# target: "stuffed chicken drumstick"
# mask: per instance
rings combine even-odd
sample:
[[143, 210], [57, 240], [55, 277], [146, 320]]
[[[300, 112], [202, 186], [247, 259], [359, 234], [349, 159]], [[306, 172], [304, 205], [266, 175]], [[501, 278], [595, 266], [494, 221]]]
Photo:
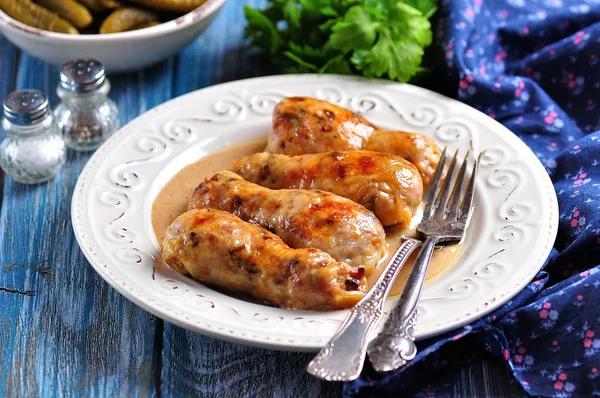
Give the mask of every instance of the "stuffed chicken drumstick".
[[292, 156], [313, 153], [336, 151], [350, 151], [363, 149], [396, 154], [413, 163], [419, 171], [426, 187], [440, 156], [440, 151], [431, 139], [421, 134], [401, 131], [382, 131], [363, 117], [351, 111], [325, 101], [307, 97], [291, 97], [283, 100], [273, 110], [273, 125], [268, 137], [266, 152], [284, 154]]
[[365, 285], [357, 285], [353, 274], [354, 268], [345, 263], [336, 261], [331, 256], [317, 249], [292, 249], [277, 236], [256, 225], [245, 222], [236, 216], [226, 212], [210, 209], [194, 209], [181, 214], [169, 227], [163, 245], [163, 259], [170, 267], [183, 274], [190, 274], [199, 281], [215, 285], [231, 292], [243, 292], [286, 308], [293, 308], [305, 310], [337, 310], [351, 307], [363, 297]]
[[280, 153], [292, 156], [310, 153], [317, 153], [335, 151], [359, 150], [365, 147], [370, 136], [377, 128], [363, 117], [351, 111], [328, 102], [308, 97], [290, 97], [282, 100], [274, 109], [272, 129], [268, 137], [266, 151], [272, 153]]
[[401, 157], [383, 153], [366, 151], [344, 151], [302, 155], [290, 157], [286, 155], [263, 153], [258, 153], [234, 161], [233, 171], [248, 181], [273, 189], [317, 189], [331, 192], [357, 202], [373, 212], [384, 226], [399, 224], [408, 225], [422, 198], [423, 190], [421, 178], [415, 166]]
[[428, 185], [438, 163], [441, 154], [437, 146], [432, 139], [424, 135], [416, 133], [410, 133], [402, 131], [392, 131], [376, 130], [370, 137], [365, 148], [366, 150], [370, 151], [390, 153], [399, 156], [412, 163], [420, 173], [424, 187]]
[[259, 225], [281, 237], [285, 243], [294, 248], [304, 248], [311, 247], [325, 251], [335, 259], [357, 268], [367, 276], [372, 272], [385, 252], [385, 232], [380, 222], [372, 213], [362, 206], [350, 200], [328, 192], [304, 190], [272, 190], [244, 180], [238, 175], [229, 171], [223, 171], [206, 180], [197, 187], [190, 200], [188, 209], [199, 208], [211, 208], [226, 211], [239, 217], [243, 220]]

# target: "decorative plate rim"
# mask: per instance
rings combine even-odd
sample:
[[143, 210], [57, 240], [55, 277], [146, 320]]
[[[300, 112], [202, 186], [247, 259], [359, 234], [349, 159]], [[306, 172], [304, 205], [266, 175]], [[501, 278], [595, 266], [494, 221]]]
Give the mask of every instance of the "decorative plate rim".
[[[118, 277], [118, 265], [107, 259], [89, 224], [86, 220], [86, 209], [90, 202], [90, 190], [111, 149], [118, 149], [119, 143], [149, 122], [167, 113], [195, 97], [200, 98], [209, 91], [228, 94], [243, 91], [250, 87], [282, 87], [291, 86], [295, 83], [308, 86], [353, 85], [377, 94], [365, 94], [367, 105], [378, 95], [399, 95], [398, 99], [409, 93], [432, 100], [428, 105], [435, 112], [443, 105], [455, 110], [452, 113], [467, 114], [470, 120], [489, 127], [490, 131], [510, 132], [504, 126], [480, 112], [460, 102], [419, 87], [386, 81], [349, 76], [307, 74], [259, 77], [220, 84], [195, 91], [173, 99], [149, 110], [124, 126], [103, 144], [92, 156], [82, 171], [73, 192], [71, 213], [73, 229], [78, 243], [87, 260], [107, 283], [137, 305], [159, 317], [180, 326], [220, 339], [269, 348], [302, 351], [318, 350], [331, 336], [331, 326], [325, 335], [302, 338], [302, 334], [297, 332], [289, 335], [273, 332], [271, 328], [245, 329], [241, 319], [239, 324], [223, 322], [210, 316], [193, 319], [183, 311], [173, 311], [160, 306], [160, 300], [133, 286], [127, 285], [127, 279]], [[519, 160], [528, 167], [535, 182], [544, 188], [538, 195], [546, 202], [540, 211], [548, 213], [547, 223], [543, 226], [544, 234], [537, 238], [536, 243], [541, 245], [535, 258], [520, 275], [520, 279], [501, 292], [495, 292], [493, 297], [486, 297], [475, 310], [459, 314], [455, 319], [430, 326], [430, 330], [420, 332], [417, 325], [417, 338], [427, 338], [460, 327], [491, 312], [512, 298], [530, 282], [540, 270], [551, 250], [558, 228], [558, 204], [552, 183], [540, 162], [524, 143], [512, 134], [496, 134], [494, 138], [506, 143], [509, 149], [522, 156]], [[513, 219], [517, 221], [498, 232], [499, 242], [511, 241], [516, 242], [523, 234], [518, 223], [524, 211], [518, 204], [506, 210], [507, 222]], [[296, 319], [311, 318], [339, 322], [346, 312], [318, 313], [295, 311]], [[498, 174], [490, 170], [486, 183], [493, 189], [505, 187], [512, 174]], [[493, 154], [493, 149], [489, 149], [488, 167], [500, 165], [506, 153]], [[474, 269], [480, 269], [491, 274], [486, 278], [493, 278], [495, 270], [489, 271], [489, 266], [498, 268], [498, 264], [490, 263], [483, 265], [473, 264]], [[443, 276], [435, 279], [433, 290], [441, 291], [451, 285], [443, 286]], [[429, 284], [425, 286], [423, 301], [438, 299], [434, 297], [427, 297]], [[418, 122], [424, 116], [404, 114], [405, 118], [413, 117]], [[468, 291], [469, 283], [466, 278], [462, 290]], [[472, 148], [474, 138], [472, 134], [467, 145]], [[436, 134], [449, 134], [450, 130], [440, 133], [438, 128]], [[390, 307], [395, 300], [389, 300], [386, 308]], [[363, 102], [354, 104], [358, 107], [364, 106]], [[154, 236], [142, 237], [153, 241]], [[448, 123], [461, 124], [450, 119]], [[516, 187], [507, 196], [506, 203]], [[520, 171], [517, 167], [517, 184]], [[221, 294], [220, 299], [230, 300]], [[142, 256], [138, 255], [141, 263]]]

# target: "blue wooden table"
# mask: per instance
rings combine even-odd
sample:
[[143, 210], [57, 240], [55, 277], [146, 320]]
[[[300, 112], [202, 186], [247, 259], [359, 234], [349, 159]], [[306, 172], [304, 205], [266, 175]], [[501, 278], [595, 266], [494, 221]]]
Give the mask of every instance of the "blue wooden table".
[[[211, 397], [274, 396], [289, 397], [338, 396], [341, 392], [341, 384], [322, 382], [305, 374], [304, 369], [312, 355], [262, 350], [219, 341], [179, 328], [149, 314], [124, 298], [105, 283], [86, 261], [74, 238], [70, 217], [70, 200], [75, 183], [90, 154], [69, 151], [67, 162], [56, 178], [45, 184], [30, 186], [15, 183], [10, 177], [0, 177], [0, 397], [49, 396], [202, 396]], [[110, 77], [113, 89], [111, 96], [119, 105], [123, 125], [152, 107], [184, 93], [218, 83], [271, 73], [243, 40], [244, 19], [241, 0], [230, 0], [210, 29], [179, 54], [152, 67], [135, 73]], [[17, 89], [33, 88], [45, 90], [53, 105], [57, 104], [55, 90], [58, 80], [58, 69], [17, 50], [0, 35], [0, 98]], [[526, 396], [503, 365], [491, 359], [486, 361], [477, 361], [454, 371], [453, 376], [455, 396]], [[254, 6], [263, 4], [261, 0], [248, 0]]]

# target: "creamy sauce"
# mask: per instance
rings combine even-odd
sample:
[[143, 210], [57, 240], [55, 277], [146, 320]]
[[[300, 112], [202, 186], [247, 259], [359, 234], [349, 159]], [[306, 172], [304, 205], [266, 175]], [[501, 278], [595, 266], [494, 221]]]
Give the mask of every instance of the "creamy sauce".
[[[250, 155], [263, 150], [266, 144], [266, 139], [261, 139], [238, 144], [213, 153], [185, 167], [169, 180], [157, 196], [153, 203], [151, 219], [153, 228], [157, 241], [161, 245], [168, 227], [178, 216], [187, 210], [187, 204], [194, 190], [205, 178], [210, 177], [219, 171], [231, 169], [233, 159]], [[463, 245], [453, 245], [436, 249], [429, 267], [427, 276], [428, 280], [440, 274], [451, 266], [458, 257]], [[383, 271], [391, 255], [395, 252], [402, 242], [402, 236], [407, 232], [388, 227], [386, 231], [387, 249], [388, 255], [380, 261], [379, 265], [373, 274], [369, 276], [368, 281], [369, 289], [376, 281], [379, 276]], [[389, 295], [397, 295], [401, 293], [409, 274], [418, 250], [415, 250], [398, 276]]]
[[[435, 249], [427, 273], [426, 280], [430, 280], [452, 266], [461, 253], [463, 248], [462, 244], [439, 247]], [[368, 278], [367, 282], [370, 289], [373, 286], [384, 270], [391, 257], [402, 244], [402, 237], [405, 235], [412, 236], [412, 234], [400, 229], [386, 228], [387, 256], [380, 261], [378, 267]], [[418, 246], [409, 257], [396, 279], [389, 294], [390, 296], [401, 295], [419, 250]]]
[[264, 150], [266, 143], [266, 139], [248, 141], [241, 144], [231, 146], [227, 148], [213, 153], [185, 167], [169, 180], [153, 202], [152, 213], [152, 225], [157, 241], [161, 247], [168, 227], [177, 217], [186, 211], [188, 202], [195, 189], [205, 178], [213, 176], [216, 172], [231, 169], [233, 160]]

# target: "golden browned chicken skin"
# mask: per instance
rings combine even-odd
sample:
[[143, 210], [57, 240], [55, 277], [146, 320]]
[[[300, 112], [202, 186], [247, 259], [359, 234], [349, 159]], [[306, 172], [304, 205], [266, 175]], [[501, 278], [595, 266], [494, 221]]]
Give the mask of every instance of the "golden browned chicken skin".
[[233, 171], [248, 181], [273, 189], [316, 189], [328, 191], [352, 200], [371, 210], [384, 226], [409, 224], [414, 213], [420, 204], [423, 193], [423, 185], [418, 171], [414, 165], [401, 157], [384, 153], [368, 151], [341, 151], [295, 156], [291, 157], [286, 155], [265, 153], [258, 153], [234, 161]]
[[290, 97], [283, 100], [273, 109], [273, 128], [269, 135], [266, 151], [273, 153], [280, 153], [292, 156], [296, 155], [334, 151], [357, 150], [364, 148], [369, 137], [377, 128], [361, 116], [351, 111], [328, 102], [308, 97]]
[[431, 139], [421, 134], [401, 131], [383, 131], [361, 116], [346, 109], [322, 100], [308, 97], [292, 97], [282, 100], [275, 108], [273, 114], [273, 125], [268, 137], [266, 152], [284, 154], [291, 156], [336, 151], [368, 150], [395, 154], [403, 157], [415, 164], [423, 180], [424, 186], [427, 186], [440, 155], [440, 151]]
[[244, 220], [263, 227], [279, 236], [285, 243], [294, 248], [315, 248], [326, 252], [335, 259], [363, 269], [366, 277], [373, 271], [385, 252], [385, 230], [374, 214], [362, 206], [350, 200], [328, 192], [309, 190], [272, 190], [244, 180], [238, 175], [229, 171], [223, 171], [206, 180], [197, 187], [190, 200], [188, 209], [199, 208], [211, 208], [225, 211], [234, 214]]
[[355, 278], [356, 269], [345, 263], [336, 261], [326, 253], [316, 249], [291, 249], [277, 236], [256, 225], [245, 222], [236, 216], [226, 212], [210, 209], [195, 209], [186, 212], [177, 218], [168, 229], [163, 244], [163, 260], [180, 274], [189, 274], [199, 281], [217, 286], [230, 292], [250, 294], [258, 299], [265, 300], [282, 307], [306, 310], [334, 310], [350, 308], [364, 296], [365, 284]]
[[401, 131], [390, 131], [376, 130], [370, 137], [365, 148], [370, 151], [391, 153], [401, 157], [412, 163], [417, 169], [421, 176], [424, 187], [428, 185], [432, 175], [437, 165], [441, 154], [436, 144], [427, 136], [420, 134]]

